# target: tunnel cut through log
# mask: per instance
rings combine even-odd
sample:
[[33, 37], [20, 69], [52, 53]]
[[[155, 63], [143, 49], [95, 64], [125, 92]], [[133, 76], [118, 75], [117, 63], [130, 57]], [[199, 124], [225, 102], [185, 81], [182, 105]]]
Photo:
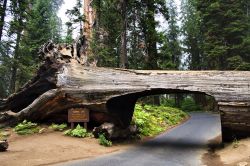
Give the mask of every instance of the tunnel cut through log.
[[70, 46], [60, 46], [50, 43], [43, 46], [41, 56], [44, 61], [38, 71], [37, 75], [26, 84], [21, 90], [4, 100], [0, 100], [0, 126], [13, 125], [25, 119], [36, 121], [42, 121], [49, 118], [64, 116], [69, 108], [81, 107], [88, 108], [92, 117], [92, 120], [101, 123], [108, 121], [114, 122], [118, 125], [125, 127], [130, 123], [136, 101], [140, 97], [154, 94], [175, 93], [187, 92], [202, 93], [213, 96], [218, 103], [218, 106], [221, 113], [222, 128], [222, 132], [224, 139], [232, 139], [238, 136], [250, 136], [250, 71], [168, 71], [146, 70], [130, 70], [92, 67], [84, 66], [75, 59]]
[[[114, 97], [107, 101], [106, 107], [107, 105], [107, 109], [111, 114], [111, 115], [115, 117], [114, 119], [117, 119], [116, 124], [121, 125], [119, 126], [127, 127], [130, 123], [132, 119], [135, 106], [136, 103], [138, 99], [143, 97], [156, 95], [169, 94], [200, 94], [210, 96], [203, 92], [196, 92], [184, 90], [174, 89], [157, 89], [148, 90], [140, 92], [128, 94], [116, 97]], [[212, 96], [211, 96], [211, 97], [215, 98]]]

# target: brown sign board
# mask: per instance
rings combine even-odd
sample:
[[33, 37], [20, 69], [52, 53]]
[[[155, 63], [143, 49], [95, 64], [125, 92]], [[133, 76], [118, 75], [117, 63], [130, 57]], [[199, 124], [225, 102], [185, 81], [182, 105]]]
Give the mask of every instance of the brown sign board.
[[69, 109], [68, 112], [68, 122], [89, 122], [89, 110], [85, 108], [71, 108], [73, 109]]

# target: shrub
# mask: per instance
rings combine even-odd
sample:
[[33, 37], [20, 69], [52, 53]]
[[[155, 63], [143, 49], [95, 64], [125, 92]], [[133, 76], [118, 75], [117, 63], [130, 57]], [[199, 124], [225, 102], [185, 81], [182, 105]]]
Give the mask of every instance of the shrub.
[[1, 130], [0, 128], [0, 141], [5, 140], [10, 136], [10, 132], [7, 132], [3, 130], [5, 129]]
[[99, 144], [104, 146], [108, 147], [112, 146], [112, 142], [106, 139], [107, 138], [103, 135], [105, 134], [100, 134], [99, 137]]
[[65, 123], [58, 125], [60, 124], [56, 124], [52, 123], [51, 127], [50, 125], [49, 128], [54, 130], [55, 131], [62, 131], [67, 128], [67, 124]]
[[82, 138], [91, 136], [91, 134], [87, 132], [87, 130], [78, 124], [76, 128], [74, 129], [70, 129], [65, 131], [64, 134], [64, 135], [68, 135], [69, 136]]
[[233, 144], [233, 148], [238, 148], [239, 146], [239, 142], [236, 137], [235, 139], [234, 137]]
[[39, 128], [37, 124], [38, 123], [33, 123], [26, 120], [22, 121], [24, 122], [18, 124], [14, 129], [15, 132], [20, 135], [24, 135], [37, 133], [39, 132]]
[[143, 105], [136, 104], [133, 118], [131, 123], [136, 125], [138, 128], [141, 135], [146, 136], [153, 136], [158, 134], [163, 131], [169, 126], [178, 124], [182, 120], [187, 117], [187, 114], [182, 111], [178, 109], [165, 106], [157, 106], [147, 105], [141, 106]]

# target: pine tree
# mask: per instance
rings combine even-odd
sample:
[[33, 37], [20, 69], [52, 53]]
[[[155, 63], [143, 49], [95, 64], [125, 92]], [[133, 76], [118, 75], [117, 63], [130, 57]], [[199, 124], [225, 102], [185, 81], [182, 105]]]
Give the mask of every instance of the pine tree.
[[77, 0], [75, 5], [72, 10], [67, 10], [66, 13], [69, 17], [70, 19], [71, 20], [67, 23], [66, 24], [71, 26], [74, 29], [78, 29], [78, 33], [80, 37], [83, 33], [83, 27], [84, 17], [82, 13], [81, 14], [82, 6], [82, 2], [81, 0]]
[[[125, 67], [127, 62], [127, 58], [130, 68], [151, 69], [158, 69], [158, 60], [159, 56], [157, 50], [157, 43], [161, 40], [158, 33], [156, 29], [158, 25], [157, 21], [155, 19], [155, 14], [161, 14], [168, 18], [168, 14], [166, 6], [166, 2], [164, 0], [156, 1], [150, 1], [146, 0], [140, 1], [136, 0], [122, 1], [118, 0], [114, 1], [108, 0], [102, 1], [96, 0], [94, 2], [94, 6], [97, 12], [98, 27], [95, 31], [95, 38], [92, 42], [92, 48], [93, 52], [98, 58], [98, 66], [118, 66]], [[124, 5], [125, 2], [127, 2], [125, 6]]]
[[249, 41], [248, 36], [249, 28], [249, 24], [245, 8], [245, 4], [247, 3], [247, 0], [233, 1], [208, 1], [204, 2], [199, 0], [197, 8], [200, 13], [201, 18], [202, 22], [201, 29], [203, 36], [204, 42], [203, 47], [205, 64], [208, 69], [217, 69], [221, 70], [230, 69], [247, 69], [249, 57]]
[[175, 66], [174, 69], [179, 69], [181, 62], [182, 49], [180, 45], [180, 42], [178, 38], [179, 38], [180, 32], [179, 28], [177, 24], [177, 8], [175, 4], [174, 0], [170, 0], [169, 3], [169, 18], [168, 22], [169, 26], [168, 25], [168, 30], [167, 34], [169, 51], [171, 56], [171, 61], [174, 66]]
[[20, 0], [13, 0], [11, 4], [11, 10], [14, 17], [14, 18], [11, 22], [10, 32], [9, 34], [13, 36], [14, 35], [16, 35], [15, 40], [14, 52], [13, 53], [11, 68], [11, 72], [9, 92], [12, 93], [16, 91], [16, 85], [18, 74], [18, 69], [20, 65], [19, 63], [20, 57], [20, 45], [22, 34], [23, 28], [24, 30], [25, 25], [24, 23], [27, 17], [27, 13], [26, 10], [28, 6], [28, 3]]
[[98, 66], [115, 67], [119, 67], [120, 65], [120, 56], [121, 30], [121, 17], [119, 7], [119, 2], [118, 0], [112, 1], [114, 0], [108, 0], [102, 1], [96, 0], [92, 3], [94, 3], [94, 8], [96, 9], [97, 13], [97, 17], [98, 23], [95, 27], [93, 35], [94, 37], [92, 41], [91, 42], [91, 47], [92, 51], [90, 51], [94, 54], [93, 58], [94, 56], [98, 61]]
[[3, 82], [1, 82], [0, 91], [4, 93], [0, 95], [2, 97], [14, 92], [21, 86], [27, 82], [31, 78], [39, 64], [37, 53], [39, 47], [50, 39], [52, 39], [56, 41], [60, 41], [60, 21], [56, 14], [59, 7], [63, 0], [44, 0], [46, 1], [32, 0], [25, 1], [19, 0], [12, 0], [8, 7], [10, 18], [6, 27], [7, 31], [6, 36], [1, 42], [0, 57], [0, 76]]
[[198, 0], [182, 0], [181, 8], [182, 10], [182, 32], [183, 40], [182, 40], [184, 47], [184, 52], [188, 55], [187, 59], [186, 64], [190, 70], [198, 70], [202, 69], [203, 65], [202, 52], [202, 37], [200, 25], [200, 17], [196, 7], [196, 1]]
[[6, 14], [7, 4], [8, 0], [1, 0], [0, 3], [1, 1], [0, 6], [0, 42], [2, 37], [3, 31], [3, 30], [5, 19]]
[[120, 11], [121, 17], [121, 43], [120, 60], [120, 67], [123, 68], [128, 68], [128, 64], [127, 49], [127, 14], [128, 10], [127, 3], [128, 5], [128, 0], [120, 0], [120, 4], [119, 4], [121, 9], [121, 13]]

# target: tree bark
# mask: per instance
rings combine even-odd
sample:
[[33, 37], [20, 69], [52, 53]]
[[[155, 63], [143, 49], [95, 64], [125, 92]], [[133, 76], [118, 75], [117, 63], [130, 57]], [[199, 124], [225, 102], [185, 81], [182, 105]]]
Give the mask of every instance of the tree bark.
[[196, 104], [197, 105], [201, 105], [199, 106], [205, 107], [207, 105], [206, 96], [207, 95], [201, 94], [194, 94], [194, 100]]
[[120, 68], [128, 68], [128, 64], [127, 51], [127, 5], [128, 1], [126, 0], [120, 0], [121, 11], [122, 21], [122, 26], [121, 30], [122, 28], [121, 37], [121, 46], [120, 63]]
[[[21, 36], [22, 29], [19, 28], [17, 33], [16, 44], [14, 54], [14, 58], [11, 71], [10, 89], [10, 93], [14, 93], [16, 90], [16, 81], [17, 73], [18, 65], [18, 61], [17, 63], [19, 56], [19, 51]], [[21, 18], [19, 18], [19, 25], [22, 21]]]
[[147, 48], [146, 69], [152, 70], [157, 69], [158, 69], [157, 60], [158, 55], [157, 50], [157, 40], [156, 23], [154, 14], [155, 10], [155, 6], [153, 1], [147, 1], [146, 4], [147, 6], [146, 17], [144, 21], [143, 29], [145, 37], [145, 40]]
[[3, 30], [5, 18], [6, 13], [7, 3], [8, 0], [4, 0], [3, 3], [2, 9], [0, 15], [1, 13], [0, 27], [0, 40], [1, 42]]

